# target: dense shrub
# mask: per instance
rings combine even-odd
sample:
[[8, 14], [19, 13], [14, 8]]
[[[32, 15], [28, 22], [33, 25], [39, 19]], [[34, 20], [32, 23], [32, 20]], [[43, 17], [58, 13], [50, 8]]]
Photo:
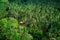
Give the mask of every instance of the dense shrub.
[[[25, 40], [31, 40], [32, 38], [32, 36], [26, 32], [25, 33], [26, 30], [27, 29], [22, 26], [20, 26], [19, 27], [18, 22], [16, 19], [9, 17], [10, 18], [5, 18], [0, 20], [0, 39], [3, 40], [22, 40], [20, 39]], [[22, 37], [23, 37], [23, 38], [22, 39]]]

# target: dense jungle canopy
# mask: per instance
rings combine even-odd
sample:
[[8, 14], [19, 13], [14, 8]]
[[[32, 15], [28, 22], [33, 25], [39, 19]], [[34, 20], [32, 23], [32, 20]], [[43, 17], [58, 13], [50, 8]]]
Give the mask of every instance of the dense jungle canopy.
[[0, 0], [0, 40], [60, 40], [60, 0]]

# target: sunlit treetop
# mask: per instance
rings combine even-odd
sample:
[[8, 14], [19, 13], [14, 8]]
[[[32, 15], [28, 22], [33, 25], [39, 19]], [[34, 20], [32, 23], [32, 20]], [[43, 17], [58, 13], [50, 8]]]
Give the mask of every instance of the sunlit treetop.
[[8, 0], [0, 0], [0, 2], [8, 2]]

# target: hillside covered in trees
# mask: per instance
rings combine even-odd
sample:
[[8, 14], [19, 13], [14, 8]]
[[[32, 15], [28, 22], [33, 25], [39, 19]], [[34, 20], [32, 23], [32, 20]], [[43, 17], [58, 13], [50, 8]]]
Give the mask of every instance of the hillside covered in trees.
[[0, 40], [60, 40], [60, 0], [0, 0]]

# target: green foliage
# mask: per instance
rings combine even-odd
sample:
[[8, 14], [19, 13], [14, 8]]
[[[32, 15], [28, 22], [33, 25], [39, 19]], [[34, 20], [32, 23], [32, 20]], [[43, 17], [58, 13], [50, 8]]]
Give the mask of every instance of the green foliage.
[[1, 0], [0, 3], [0, 39], [3, 40], [59, 40], [60, 38], [60, 7], [59, 9], [56, 5], [60, 4], [59, 3], [51, 2], [52, 1], [46, 2], [46, 0], [43, 1], [39, 0], [34, 1], [36, 0], [17, 0], [19, 1], [15, 0]]
[[[0, 20], [0, 33], [1, 35], [0, 35], [0, 38], [1, 40], [20, 40], [21, 38], [21, 36], [24, 37], [24, 39], [23, 40], [28, 40], [28, 39], [31, 40], [32, 39], [32, 36], [23, 30], [27, 30], [23, 26], [20, 26], [18, 25], [18, 21], [15, 19], [10, 17], [10, 18], [5, 18]], [[25, 35], [25, 36], [22, 36], [22, 35]], [[27, 35], [28, 37], [26, 37]], [[2, 37], [1, 36], [2, 36]], [[30, 37], [29, 37], [30, 36]], [[28, 37], [29, 37], [29, 38]], [[26, 38], [26, 39], [25, 38]]]
[[8, 0], [0, 0], [0, 2], [8, 2]]

